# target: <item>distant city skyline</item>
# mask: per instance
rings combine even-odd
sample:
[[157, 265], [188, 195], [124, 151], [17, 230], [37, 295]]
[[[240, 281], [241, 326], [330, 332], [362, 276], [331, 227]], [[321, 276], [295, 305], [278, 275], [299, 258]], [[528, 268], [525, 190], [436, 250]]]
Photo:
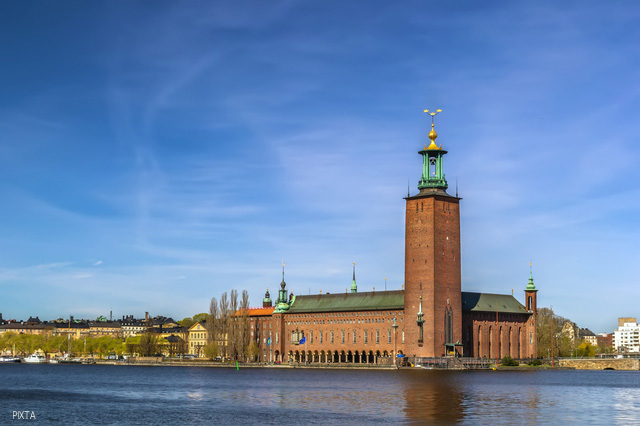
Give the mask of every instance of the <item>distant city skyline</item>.
[[501, 4], [417, 2], [393, 3], [216, 2], [212, 4], [176, 2], [39, 2], [4, 4], [0, 15], [2, 95], [0, 99], [0, 220], [0, 310], [5, 318], [54, 318], [136, 315], [164, 315], [179, 319], [208, 310], [210, 298], [234, 289], [249, 291], [252, 306], [259, 306], [266, 290], [277, 291], [284, 259], [288, 289], [297, 294], [344, 291], [350, 287], [352, 262], [356, 262], [359, 291], [401, 288], [404, 277], [404, 196], [416, 192], [421, 170], [419, 151], [426, 141], [431, 121], [422, 109], [444, 109], [436, 118], [438, 141], [449, 153], [443, 162], [450, 193], [461, 195], [462, 290], [514, 294], [522, 303], [531, 260], [539, 304], [596, 332], [613, 332], [620, 316], [640, 317], [636, 264], [640, 264], [639, 120], [638, 53], [640, 6], [630, 1], [603, 8], [602, 2]]

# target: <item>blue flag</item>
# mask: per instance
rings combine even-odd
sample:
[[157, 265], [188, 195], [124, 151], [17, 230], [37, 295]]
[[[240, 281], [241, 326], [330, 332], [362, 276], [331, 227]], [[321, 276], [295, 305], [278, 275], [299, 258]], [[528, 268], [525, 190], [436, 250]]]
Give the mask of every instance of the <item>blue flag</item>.
[[271, 343], [271, 337], [269, 337], [267, 341], [267, 345], [270, 345]]
[[306, 341], [306, 337], [303, 337], [299, 342], [300, 345], [304, 344]]

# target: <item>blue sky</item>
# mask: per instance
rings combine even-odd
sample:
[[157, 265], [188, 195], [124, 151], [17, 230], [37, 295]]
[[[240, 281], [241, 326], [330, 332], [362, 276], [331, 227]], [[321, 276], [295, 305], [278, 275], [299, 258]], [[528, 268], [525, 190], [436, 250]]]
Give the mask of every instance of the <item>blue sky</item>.
[[284, 259], [288, 286], [294, 293], [339, 292], [350, 286], [352, 262], [356, 262], [360, 290], [400, 287], [404, 276], [404, 199], [408, 181], [414, 194], [421, 171], [420, 149], [430, 128], [424, 108], [445, 110], [436, 119], [439, 141], [448, 152], [444, 169], [452, 190], [457, 179], [461, 201], [463, 290], [523, 294], [531, 259], [540, 303], [594, 331], [613, 331], [618, 316], [638, 316], [640, 248], [639, 132], [640, 86], [640, 7], [634, 2], [482, 2], [238, 2], [127, 2], [43, 1], [3, 3], [0, 15], [0, 194], [3, 200], [0, 212], [0, 310], [5, 318], [87, 316], [160, 314], [180, 318], [208, 310], [209, 299], [233, 288], [249, 290], [253, 305], [259, 305], [267, 286], [275, 295]]

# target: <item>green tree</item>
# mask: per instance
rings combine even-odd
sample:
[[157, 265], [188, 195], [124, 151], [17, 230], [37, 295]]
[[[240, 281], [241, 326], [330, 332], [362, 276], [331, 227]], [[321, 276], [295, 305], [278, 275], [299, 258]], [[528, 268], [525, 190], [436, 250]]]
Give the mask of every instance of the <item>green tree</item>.
[[571, 321], [554, 313], [548, 308], [539, 308], [537, 320], [538, 348], [538, 356], [546, 358], [551, 354], [552, 341], [553, 343], [553, 355], [556, 357], [566, 357], [571, 356], [573, 350], [573, 346], [569, 337], [561, 333], [563, 324]]
[[207, 319], [208, 315], [207, 313], [199, 313], [193, 316], [193, 323], [206, 321], [205, 320]]
[[249, 345], [248, 348], [248, 357], [249, 355], [251, 361], [259, 361], [260, 350], [259, 347], [256, 342], [252, 340]]
[[187, 317], [180, 321], [178, 321], [178, 322], [181, 327], [187, 328], [187, 329], [191, 327], [195, 322], [191, 317]]
[[212, 341], [205, 346], [204, 351], [205, 357], [209, 358], [213, 360], [214, 359], [220, 355], [220, 351], [218, 345], [215, 341]]
[[135, 337], [130, 337], [126, 339], [125, 344], [125, 348], [127, 353], [132, 354], [138, 354], [139, 350], [140, 336], [133, 336]]
[[580, 357], [594, 357], [596, 352], [595, 350], [596, 348], [588, 342], [584, 342], [578, 346], [576, 352], [577, 356]]

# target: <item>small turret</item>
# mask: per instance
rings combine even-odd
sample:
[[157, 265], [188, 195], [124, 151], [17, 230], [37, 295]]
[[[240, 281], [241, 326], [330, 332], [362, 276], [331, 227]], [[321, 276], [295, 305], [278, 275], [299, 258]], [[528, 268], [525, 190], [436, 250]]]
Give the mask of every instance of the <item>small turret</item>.
[[287, 294], [286, 285], [284, 278], [284, 263], [282, 263], [282, 280], [280, 286], [279, 296], [276, 302], [276, 306], [275, 313], [279, 313], [288, 311], [290, 307], [290, 301]]
[[351, 293], [357, 293], [357, 287], [355, 275], [355, 262], [353, 262], [353, 277], [351, 287]]
[[526, 307], [528, 311], [535, 313], [537, 312], [537, 289], [534, 282], [532, 275], [532, 266], [530, 261], [530, 275], [528, 283], [525, 289], [525, 297]]
[[272, 307], [272, 300], [271, 300], [268, 288], [267, 288], [264, 299], [263, 300], [263, 307]]

